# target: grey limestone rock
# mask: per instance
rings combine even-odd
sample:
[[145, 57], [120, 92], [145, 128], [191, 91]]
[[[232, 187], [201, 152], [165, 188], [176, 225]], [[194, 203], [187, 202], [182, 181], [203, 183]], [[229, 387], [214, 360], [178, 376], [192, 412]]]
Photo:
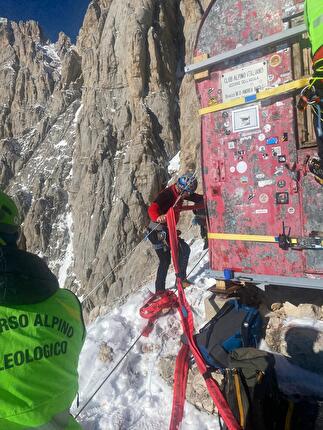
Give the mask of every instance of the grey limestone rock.
[[122, 2], [115, 0], [93, 0], [89, 4], [75, 47], [64, 33], [60, 33], [56, 44], [46, 40], [39, 26], [33, 21], [15, 23], [5, 19], [0, 20], [0, 81], [2, 90], [0, 96], [0, 186], [17, 198], [24, 219], [23, 232], [27, 249], [44, 257], [58, 276], [61, 283], [81, 295], [95, 290], [86, 302], [89, 310], [96, 306], [103, 308], [142, 284], [152, 274], [156, 259], [146, 243], [142, 242], [144, 228], [147, 223], [147, 206], [168, 179], [167, 167], [170, 159], [181, 149], [183, 170], [198, 165], [199, 130], [198, 103], [192, 78], [183, 78], [184, 62], [192, 62], [194, 40], [205, 4], [197, 0], [137, 0]]

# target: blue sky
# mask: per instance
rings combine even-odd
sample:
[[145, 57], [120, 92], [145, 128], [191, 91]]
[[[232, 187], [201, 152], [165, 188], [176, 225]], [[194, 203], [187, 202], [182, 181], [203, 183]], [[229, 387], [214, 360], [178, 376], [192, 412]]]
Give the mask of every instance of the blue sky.
[[0, 17], [5, 17], [15, 21], [23, 20], [23, 21], [32, 19], [39, 22], [46, 36], [53, 42], [57, 41], [59, 31], [66, 33], [74, 43], [82, 24], [84, 16], [90, 0], [0, 0]]

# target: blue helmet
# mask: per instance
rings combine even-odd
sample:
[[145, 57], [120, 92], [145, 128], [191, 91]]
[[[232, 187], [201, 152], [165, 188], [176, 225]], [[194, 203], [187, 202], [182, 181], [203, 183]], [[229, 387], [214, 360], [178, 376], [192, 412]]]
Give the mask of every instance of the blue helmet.
[[178, 178], [177, 185], [182, 194], [184, 192], [189, 192], [190, 194], [194, 193], [196, 189], [198, 184], [195, 175], [192, 173], [187, 173]]

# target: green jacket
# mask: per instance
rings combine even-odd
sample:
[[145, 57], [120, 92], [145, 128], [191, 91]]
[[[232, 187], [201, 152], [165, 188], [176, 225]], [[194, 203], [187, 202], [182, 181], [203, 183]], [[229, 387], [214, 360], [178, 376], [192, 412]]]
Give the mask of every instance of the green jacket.
[[36, 256], [19, 250], [14, 247], [0, 247], [0, 400], [0, 430], [7, 430], [71, 430], [82, 429], [69, 413], [69, 409], [78, 389], [78, 378], [77, 369], [79, 356], [84, 340], [85, 332], [80, 303], [74, 294], [69, 290], [59, 289], [57, 280], [43, 261]]
[[312, 48], [312, 55], [314, 55], [319, 48], [323, 45], [323, 0], [305, 0], [304, 9], [304, 16], [307, 27]]

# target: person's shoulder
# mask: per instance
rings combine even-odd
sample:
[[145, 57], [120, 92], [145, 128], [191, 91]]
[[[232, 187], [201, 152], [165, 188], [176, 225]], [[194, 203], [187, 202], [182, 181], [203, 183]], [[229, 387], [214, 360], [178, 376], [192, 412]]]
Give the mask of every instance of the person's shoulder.
[[164, 188], [160, 191], [160, 195], [162, 193], [168, 193], [173, 191], [174, 187], [174, 185], [169, 185], [171, 186], [168, 186]]
[[174, 192], [173, 190], [173, 186], [169, 186], [160, 191], [155, 200], [156, 201], [160, 199], [165, 199], [170, 198], [172, 197]]
[[73, 299], [76, 299], [79, 303], [80, 301], [78, 297], [74, 292], [69, 289], [65, 288], [60, 288], [60, 291], [62, 291], [62, 293], [67, 295], [69, 297]]
[[82, 338], [84, 339], [86, 334], [85, 323], [83, 317], [83, 313], [82, 304], [80, 300], [75, 293], [68, 289], [64, 288], [60, 288], [57, 292], [60, 301], [64, 304], [66, 309], [69, 313], [72, 318], [74, 318], [77, 322], [81, 324], [83, 331]]
[[[25, 259], [26, 262], [30, 261], [30, 264], [34, 264], [37, 265], [37, 268], [50, 271], [50, 270], [44, 258], [34, 253], [23, 250], [17, 249], [17, 251], [16, 251], [20, 258]], [[55, 276], [54, 273], [53, 276]]]
[[72, 306], [75, 310], [75, 308], [80, 310], [82, 314], [82, 304], [80, 300], [76, 294], [72, 291], [66, 288], [59, 288], [56, 293], [57, 297], [58, 300], [65, 303], [65, 305], [70, 306]]
[[46, 265], [45, 261], [42, 258], [35, 254], [18, 248], [17, 246], [5, 246], [7, 247], [3, 247], [3, 254], [8, 258], [6, 259], [10, 260], [14, 259], [16, 263], [24, 262], [32, 265], [33, 264]]

